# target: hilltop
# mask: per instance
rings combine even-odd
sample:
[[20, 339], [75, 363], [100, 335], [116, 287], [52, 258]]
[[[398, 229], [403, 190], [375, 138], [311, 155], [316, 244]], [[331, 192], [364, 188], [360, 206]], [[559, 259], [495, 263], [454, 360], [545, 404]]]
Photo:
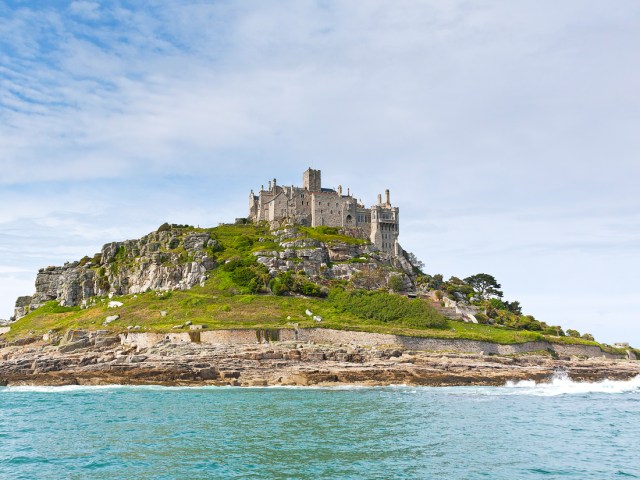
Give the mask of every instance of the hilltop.
[[99, 253], [59, 267], [47, 267], [38, 271], [35, 294], [17, 299], [16, 317], [8, 332], [0, 333], [0, 385], [39, 384], [128, 384], [295, 385], [349, 383], [384, 385], [398, 383], [429, 385], [500, 384], [508, 380], [549, 378], [559, 368], [575, 379], [630, 378], [640, 373], [638, 362], [615, 363], [640, 353], [632, 349], [609, 347], [522, 314], [518, 302], [503, 301], [495, 279], [483, 273], [463, 280], [423, 274], [421, 263], [410, 253], [383, 252], [367, 239], [348, 235], [338, 227], [287, 226], [273, 229], [267, 224], [241, 222], [209, 228], [165, 224], [140, 239], [106, 244]]
[[[140, 239], [105, 244], [100, 253], [63, 266], [42, 268], [37, 276], [35, 295], [18, 298], [15, 321], [6, 339], [46, 334], [59, 340], [68, 329], [159, 332], [188, 331], [196, 326], [200, 329], [316, 327], [437, 338], [458, 338], [508, 344], [542, 340], [554, 343], [600, 345], [591, 339], [565, 336], [561, 329], [536, 321], [533, 317], [511, 312], [509, 302], [490, 300], [491, 312], [461, 301], [462, 293], [472, 288], [455, 277], [447, 282], [420, 272], [420, 263], [410, 254], [397, 256], [379, 251], [367, 240], [346, 235], [334, 227], [288, 227], [272, 230], [265, 224], [238, 223], [206, 228], [166, 224]], [[601, 345], [605, 351], [624, 353]]]

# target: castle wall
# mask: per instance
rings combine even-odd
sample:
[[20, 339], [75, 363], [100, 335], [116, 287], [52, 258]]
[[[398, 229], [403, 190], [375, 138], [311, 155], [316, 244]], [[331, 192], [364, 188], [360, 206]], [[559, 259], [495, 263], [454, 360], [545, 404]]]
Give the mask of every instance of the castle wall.
[[260, 190], [257, 201], [251, 192], [250, 199], [249, 217], [252, 221], [285, 222], [316, 227], [325, 226], [345, 228], [347, 232], [354, 232], [354, 236], [368, 238], [378, 249], [393, 255], [401, 255], [401, 250], [398, 244], [399, 226], [399, 208], [391, 207], [389, 191], [386, 189], [384, 203], [381, 195], [378, 196], [378, 204], [369, 209], [358, 203], [350, 194], [342, 196], [342, 188], [338, 186], [338, 191], [321, 188], [321, 170], [308, 169], [303, 176], [303, 188], [277, 186], [275, 180], [269, 182], [269, 190]]
[[[208, 344], [219, 344], [232, 345], [255, 344], [279, 341], [311, 342], [316, 344], [343, 345], [378, 348], [395, 348], [400, 347], [411, 350], [442, 352], [509, 355], [548, 351], [553, 351], [562, 356], [576, 356], [592, 358], [626, 359], [628, 355], [621, 355], [604, 352], [598, 346], [588, 345], [551, 343], [547, 341], [533, 341], [522, 343], [504, 345], [483, 341], [460, 339], [448, 339], [413, 337], [397, 335], [315, 328], [283, 329], [260, 330], [250, 329], [215, 330], [198, 332], [197, 342]], [[189, 332], [160, 334], [150, 333], [130, 333], [120, 334], [121, 343], [128, 346], [136, 346], [140, 349], [147, 348], [164, 341], [172, 343], [189, 343], [195, 341]]]
[[320, 226], [322, 225], [343, 227], [343, 210], [345, 202], [342, 197], [335, 192], [314, 192], [312, 195], [313, 210], [312, 211], [312, 226]]

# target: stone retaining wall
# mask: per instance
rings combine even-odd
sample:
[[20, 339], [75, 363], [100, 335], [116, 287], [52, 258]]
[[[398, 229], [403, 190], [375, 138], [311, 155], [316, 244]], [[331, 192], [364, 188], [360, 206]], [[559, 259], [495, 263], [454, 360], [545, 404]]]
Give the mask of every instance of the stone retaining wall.
[[516, 344], [504, 345], [483, 341], [459, 339], [447, 339], [427, 338], [316, 328], [304, 328], [300, 329], [243, 329], [172, 333], [163, 334], [155, 333], [128, 333], [120, 335], [122, 344], [141, 348], [148, 348], [163, 341], [174, 343], [191, 343], [235, 345], [255, 344], [270, 342], [295, 341], [334, 345], [347, 345], [363, 347], [401, 347], [412, 350], [437, 351], [448, 351], [464, 353], [506, 354], [518, 354], [551, 349], [562, 356], [604, 357], [610, 359], [621, 359], [627, 356], [603, 352], [599, 347], [590, 345], [558, 344], [545, 341], [535, 341]]

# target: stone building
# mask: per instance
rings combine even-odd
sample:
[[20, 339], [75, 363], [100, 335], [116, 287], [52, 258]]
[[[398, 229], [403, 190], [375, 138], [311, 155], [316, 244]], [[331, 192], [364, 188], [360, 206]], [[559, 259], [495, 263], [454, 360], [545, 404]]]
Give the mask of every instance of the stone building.
[[329, 226], [342, 228], [344, 232], [355, 237], [368, 238], [381, 251], [395, 255], [401, 255], [402, 251], [398, 243], [399, 227], [399, 208], [391, 206], [389, 189], [385, 191], [385, 198], [378, 194], [378, 203], [367, 208], [352, 195], [348, 188], [345, 196], [341, 185], [336, 190], [322, 187], [321, 171], [310, 168], [303, 173], [303, 187], [277, 185], [277, 179], [269, 180], [267, 189], [262, 186], [257, 196], [251, 191], [249, 197], [249, 220], [256, 222], [266, 221], [276, 225], [291, 224], [309, 226]]

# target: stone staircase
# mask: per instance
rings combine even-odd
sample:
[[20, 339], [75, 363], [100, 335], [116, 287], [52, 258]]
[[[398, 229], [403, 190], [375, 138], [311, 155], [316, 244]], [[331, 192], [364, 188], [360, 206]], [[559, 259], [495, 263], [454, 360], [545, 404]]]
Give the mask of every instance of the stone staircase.
[[455, 320], [464, 320], [462, 313], [458, 313], [454, 307], [446, 307], [442, 306], [440, 302], [430, 299], [426, 299], [430, 305], [435, 309], [442, 315], [447, 318]]

